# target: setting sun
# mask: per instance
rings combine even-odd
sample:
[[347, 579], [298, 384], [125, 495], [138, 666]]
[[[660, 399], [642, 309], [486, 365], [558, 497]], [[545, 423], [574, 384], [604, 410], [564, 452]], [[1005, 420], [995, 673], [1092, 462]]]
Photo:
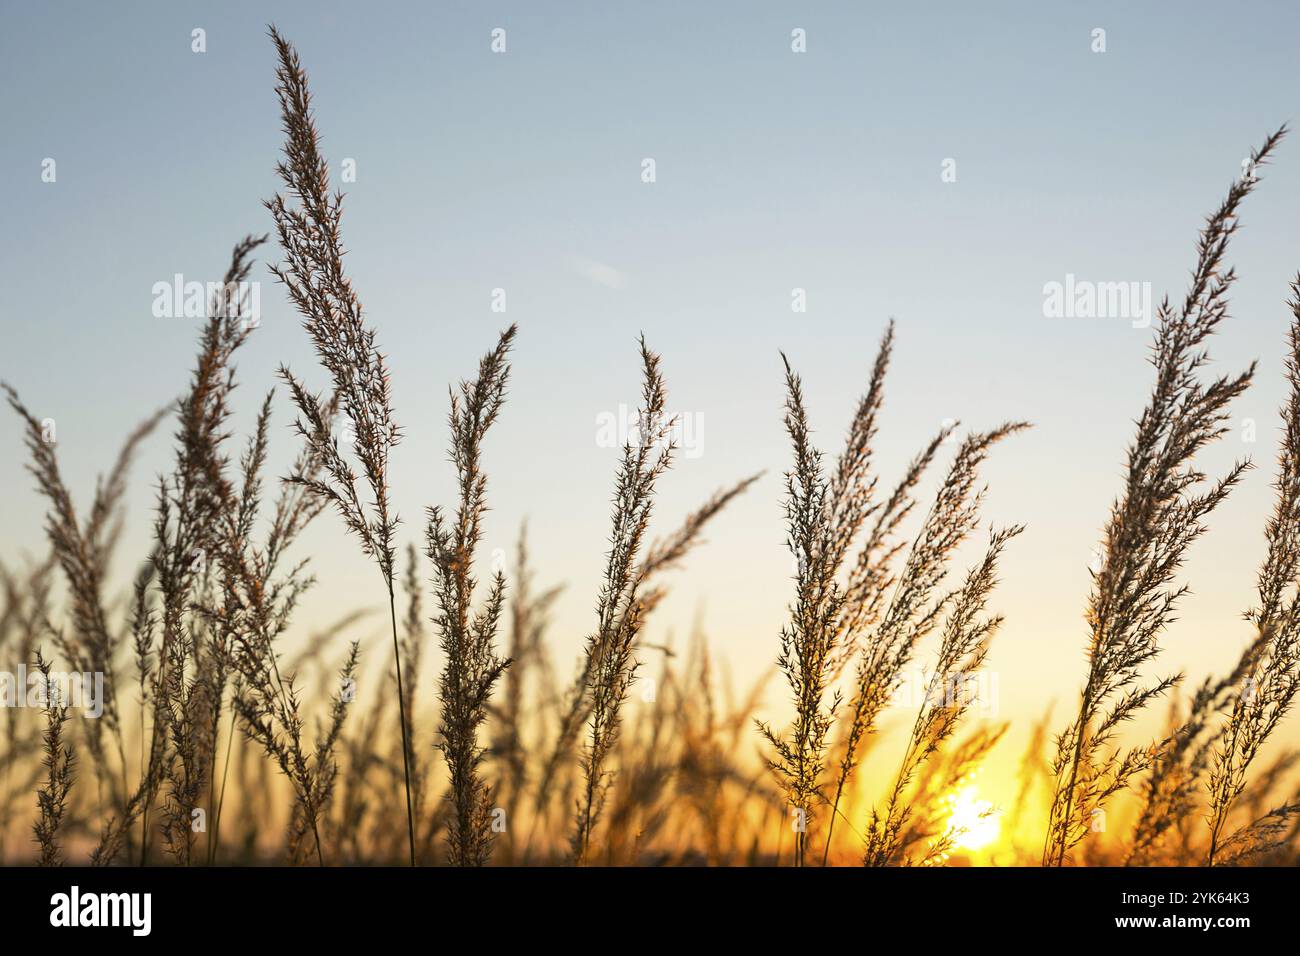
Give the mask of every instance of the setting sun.
[[970, 850], [979, 850], [994, 842], [1000, 834], [1001, 822], [1001, 812], [990, 801], [980, 798], [974, 785], [966, 785], [949, 796], [950, 812], [948, 820], [949, 832], [953, 834], [954, 846]]

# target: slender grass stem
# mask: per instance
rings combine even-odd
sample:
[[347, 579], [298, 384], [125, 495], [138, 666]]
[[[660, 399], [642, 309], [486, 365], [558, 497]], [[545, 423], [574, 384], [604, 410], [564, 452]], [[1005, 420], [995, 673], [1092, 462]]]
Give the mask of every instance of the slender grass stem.
[[410, 746], [408, 737], [404, 687], [401, 667], [400, 648], [398, 639], [395, 609], [395, 597], [391, 579], [388, 580], [388, 587], [396, 679], [398, 692], [399, 718], [401, 730], [404, 778], [408, 829], [409, 863], [411, 867], [416, 867], [415, 832], [410, 770]]

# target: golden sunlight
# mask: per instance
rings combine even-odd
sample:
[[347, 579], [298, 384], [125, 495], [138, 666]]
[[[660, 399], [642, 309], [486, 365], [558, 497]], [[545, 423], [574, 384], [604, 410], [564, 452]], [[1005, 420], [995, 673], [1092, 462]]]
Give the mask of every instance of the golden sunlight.
[[1000, 833], [1002, 813], [989, 801], [979, 797], [977, 788], [973, 785], [965, 785], [954, 792], [947, 798], [950, 808], [947, 831], [952, 834], [954, 846], [970, 850], [980, 850], [995, 841]]

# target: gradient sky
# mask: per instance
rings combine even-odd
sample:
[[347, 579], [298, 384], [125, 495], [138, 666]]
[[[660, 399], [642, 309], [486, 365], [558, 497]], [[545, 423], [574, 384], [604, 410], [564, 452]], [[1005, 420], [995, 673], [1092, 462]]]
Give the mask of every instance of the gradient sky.
[[[596, 417], [637, 401], [637, 332], [663, 353], [672, 409], [702, 423], [702, 445], [661, 482], [661, 531], [721, 485], [764, 468], [768, 476], [717, 522], [652, 628], [651, 640], [684, 639], [697, 619], [742, 686], [770, 669], [791, 589], [780, 507], [780, 475], [790, 458], [781, 423], [781, 349], [802, 374], [821, 445], [836, 452], [888, 316], [899, 322], [878, 451], [885, 483], [948, 417], [978, 428], [1021, 417], [1037, 426], [998, 449], [989, 466], [988, 520], [1029, 525], [1008, 551], [996, 606], [1008, 615], [989, 662], [999, 675], [1001, 713], [1021, 723], [1055, 701], [1063, 714], [1082, 679], [1087, 564], [1121, 476], [1122, 454], [1148, 388], [1150, 334], [1121, 319], [1044, 319], [1042, 286], [1070, 274], [1098, 281], [1141, 281], [1180, 297], [1193, 262], [1196, 230], [1265, 133], [1300, 116], [1300, 11], [1293, 4], [823, 3], [804, 11], [786, 3], [22, 3], [0, 2], [0, 371], [39, 416], [56, 419], [62, 465], [82, 503], [130, 426], [184, 388], [198, 323], [151, 316], [154, 282], [219, 278], [236, 238], [267, 229], [279, 135], [268, 20], [297, 44], [312, 81], [327, 158], [357, 161], [343, 222], [352, 277], [391, 361], [397, 415], [408, 436], [394, 457], [396, 499], [414, 540], [426, 505], [451, 499], [445, 428], [447, 384], [469, 373], [507, 320], [521, 324], [510, 401], [487, 443], [492, 507], [485, 547], [509, 552], [527, 516], [541, 583], [567, 582], [553, 639], [563, 667], [591, 624], [617, 450], [596, 446]], [[1262, 465], [1220, 512], [1186, 568], [1194, 591], [1166, 642], [1165, 666], [1199, 677], [1236, 659], [1259, 562], [1281, 403], [1287, 284], [1300, 266], [1300, 143], [1287, 142], [1247, 208], [1231, 258], [1240, 271], [1232, 317], [1212, 346], [1222, 371], [1261, 359], [1259, 382], [1235, 409], [1234, 431], [1205, 461], [1214, 471], [1247, 454]], [[264, 318], [239, 363], [244, 428], [280, 362], [324, 385], [297, 317], [259, 264]], [[380, 597], [380, 582], [331, 515], [307, 539], [322, 583], [301, 623], [318, 624]], [[41, 506], [23, 469], [18, 425], [0, 415], [0, 552], [6, 561], [40, 550]], [[147, 553], [148, 479], [168, 465], [168, 440], [160, 434], [141, 457], [124, 557]], [[494, 27], [507, 30], [507, 54], [488, 49]], [[279, 463], [295, 449], [287, 429], [277, 431]], [[488, 308], [496, 287], [509, 295], [505, 317]], [[656, 159], [657, 183], [640, 182], [642, 158]], [[807, 53], [790, 52], [793, 28], [807, 30]], [[807, 289], [807, 313], [790, 311], [794, 287]], [[190, 52], [193, 28], [206, 29], [207, 53]], [[43, 158], [57, 160], [57, 183], [41, 182]], [[944, 159], [956, 159], [957, 182], [940, 180]], [[1106, 53], [1091, 52], [1096, 27], [1106, 29]], [[1244, 418], [1257, 422], [1258, 441], [1245, 442]], [[787, 712], [776, 683], [772, 719]]]

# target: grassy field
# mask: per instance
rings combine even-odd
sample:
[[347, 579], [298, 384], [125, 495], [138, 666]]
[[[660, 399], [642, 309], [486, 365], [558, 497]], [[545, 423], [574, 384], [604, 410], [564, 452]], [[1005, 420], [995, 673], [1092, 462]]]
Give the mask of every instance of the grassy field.
[[[713, 519], [757, 480], [743, 473], [688, 515], [663, 519], [654, 506], [678, 452], [667, 396], [672, 362], [640, 340], [641, 406], [613, 478], [608, 545], [599, 581], [564, 583], [594, 594], [594, 616], [575, 672], [555, 660], [547, 639], [559, 582], [538, 579], [523, 528], [509, 576], [479, 552], [492, 490], [481, 454], [499, 417], [510, 415], [510, 364], [530, 360], [508, 326], [449, 395], [447, 457], [457, 495], [400, 524], [390, 498], [390, 455], [402, 437], [378, 325], [370, 322], [346, 270], [342, 194], [332, 192], [304, 68], [291, 42], [273, 30], [284, 141], [270, 235], [240, 240], [208, 307], [188, 390], [130, 433], [86, 508], [75, 504], [60, 471], [55, 435], [11, 387], [5, 394], [26, 429], [26, 457], [47, 517], [43, 559], [0, 565], [0, 658], [10, 670], [0, 722], [0, 846], [5, 864], [600, 865], [1263, 865], [1295, 862], [1300, 828], [1299, 751], [1276, 746], [1300, 679], [1300, 283], [1292, 287], [1290, 341], [1278, 343], [1290, 383], [1275, 468], [1276, 508], [1264, 532], [1257, 591], [1240, 599], [1255, 636], [1229, 674], [1162, 674], [1158, 654], [1186, 588], [1181, 564], [1250, 463], [1213, 476], [1198, 470], [1198, 455], [1227, 432], [1231, 403], [1249, 388], [1256, 369], [1216, 371], [1207, 348], [1226, 322], [1234, 275], [1227, 258], [1240, 210], [1286, 132], [1269, 135], [1204, 225], [1185, 296], [1159, 305], [1152, 334], [1150, 399], [1138, 415], [1095, 567], [1085, 613], [1088, 641], [1061, 666], [1078, 667], [1078, 695], [1054, 723], [1047, 706], [1022, 760], [1015, 804], [994, 807], [972, 785], [1007, 726], [978, 714], [987, 654], [998, 629], [999, 560], [1024, 529], [983, 526], [981, 465], [1032, 424], [1015, 421], [918, 437], [918, 453], [902, 475], [879, 476], [873, 451], [894, 349], [906, 345], [906, 329], [888, 325], [841, 448], [820, 449], [800, 374], [786, 361], [784, 516], [792, 573], [787, 617], [760, 640], [774, 670], [755, 687], [732, 689], [703, 634], [674, 650], [645, 642], [643, 629]], [[251, 435], [232, 435], [237, 355], [250, 336], [245, 285], [258, 255], [270, 258], [330, 384], [321, 394], [283, 366], [278, 384], [296, 408], [296, 463], [286, 475], [267, 474], [268, 448], [285, 429], [267, 393]], [[336, 525], [339, 547], [359, 547], [375, 571], [366, 586], [387, 612], [385, 656], [365, 671], [354, 633], [365, 609], [316, 634], [294, 624], [315, 583], [297, 539], [312, 521]], [[120, 555], [121, 507], [137, 447], [170, 432], [174, 462], [157, 483], [151, 554]], [[775, 685], [789, 702], [782, 720], [757, 722], [758, 701]], [[1157, 707], [1165, 730], [1152, 740], [1125, 731]], [[110, 570], [115, 557], [139, 569], [125, 598]], [[897, 746], [880, 747], [883, 722], [904, 709]], [[94, 719], [84, 715], [88, 686], [99, 688]], [[926, 676], [908, 700], [902, 692], [917, 670]], [[418, 679], [432, 661], [436, 682]]]

